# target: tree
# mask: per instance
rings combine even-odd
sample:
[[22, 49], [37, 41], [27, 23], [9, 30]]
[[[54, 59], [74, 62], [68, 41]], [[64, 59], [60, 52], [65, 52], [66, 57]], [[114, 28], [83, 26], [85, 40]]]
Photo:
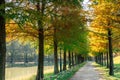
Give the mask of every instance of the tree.
[[71, 54], [70, 49], [68, 53], [69, 64], [69, 68], [71, 68]]
[[5, 80], [5, 69], [6, 55], [6, 33], [5, 29], [6, 31], [5, 26], [5, 0], [0, 0], [0, 7], [3, 7], [1, 8], [0, 9], [0, 64], [1, 62], [0, 67], [0, 80]]
[[66, 49], [64, 49], [63, 58], [63, 69], [65, 72], [66, 68]]
[[94, 5], [94, 19], [93, 21], [94, 25], [92, 25], [96, 28], [100, 29], [102, 28], [106, 33], [103, 35], [106, 36], [108, 39], [107, 43], [109, 44], [108, 46], [109, 58], [110, 62], [109, 67], [109, 73], [110, 75], [114, 75], [114, 70], [113, 72], [114, 65], [113, 60], [112, 41], [113, 38], [111, 33], [113, 33], [114, 29], [119, 25], [118, 21], [119, 21], [118, 17], [120, 16], [117, 16], [119, 12], [118, 8], [120, 7], [118, 4], [119, 4], [119, 2], [115, 0], [97, 0], [93, 3], [98, 3]]
[[59, 51], [60, 55], [60, 72], [62, 72], [62, 51], [60, 47], [60, 53]]
[[39, 55], [38, 60], [38, 71], [37, 69], [38, 73], [37, 71], [37, 76], [36, 80], [43, 80], [44, 75], [43, 71], [44, 69], [43, 65], [44, 67], [44, 62], [43, 64], [44, 60], [44, 36], [43, 23], [43, 19], [45, 7], [45, 3], [47, 3], [43, 0], [42, 1], [42, 6], [41, 4], [42, 9], [40, 9], [40, 1], [37, 2], [37, 10], [40, 15], [41, 13], [41, 19], [39, 19], [37, 23], [39, 28], [38, 29], [39, 34], [38, 32], [39, 38], [38, 37], [39, 42], [39, 49], [38, 52], [39, 50], [38, 55], [39, 53], [38, 57]]

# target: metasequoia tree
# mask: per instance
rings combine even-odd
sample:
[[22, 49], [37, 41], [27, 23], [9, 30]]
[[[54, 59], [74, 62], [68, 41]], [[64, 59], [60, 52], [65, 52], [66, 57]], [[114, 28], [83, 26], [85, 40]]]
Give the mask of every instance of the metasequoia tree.
[[5, 61], [6, 57], [6, 33], [5, 29], [6, 31], [5, 26], [5, 0], [0, 0], [0, 80], [5, 80], [5, 65], [6, 59]]
[[113, 58], [112, 43], [112, 37], [113, 39], [112, 34], [113, 29], [117, 27], [119, 23], [118, 24], [119, 20], [118, 17], [119, 19], [118, 13], [119, 15], [119, 8], [118, 10], [119, 6], [120, 8], [119, 1], [107, 0], [98, 0], [96, 1], [97, 5], [95, 4], [93, 8], [94, 8], [94, 18], [93, 22], [95, 27], [101, 28], [102, 25], [102, 29], [103, 29], [108, 32], [105, 34], [107, 34], [108, 42], [108, 48], [110, 64], [109, 69], [110, 69], [109, 72], [110, 75], [114, 75], [113, 68], [114, 67], [113, 62]]

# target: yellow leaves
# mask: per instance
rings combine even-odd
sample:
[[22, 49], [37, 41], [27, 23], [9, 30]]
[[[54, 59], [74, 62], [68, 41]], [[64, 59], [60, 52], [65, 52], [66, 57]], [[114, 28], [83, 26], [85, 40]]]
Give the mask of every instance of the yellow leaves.
[[10, 22], [6, 24], [6, 27], [7, 39], [6, 38], [7, 42], [8, 42], [12, 40], [20, 38], [18, 39], [22, 42], [29, 40], [33, 41], [37, 39], [35, 38], [38, 38], [38, 32], [36, 28], [35, 30], [32, 26], [31, 28], [32, 25], [29, 23], [24, 24], [24, 26], [22, 26], [22, 29], [19, 27], [17, 23], [14, 22], [16, 21], [10, 20]]
[[6, 30], [7, 38], [6, 37], [7, 42], [11, 40], [15, 38], [16, 37], [13, 38], [13, 33], [14, 35], [18, 33], [17, 32], [18, 28], [17, 30], [18, 25], [12, 20], [7, 24], [4, 26], [6, 26]]
[[117, 16], [119, 12], [120, 6], [120, 5], [116, 4], [117, 3], [107, 2], [105, 1], [101, 3], [97, 5], [96, 5], [92, 8], [94, 8], [94, 15], [95, 15], [94, 19], [92, 23], [94, 23], [90, 26], [97, 26], [95, 27], [99, 26], [103, 26], [103, 28], [107, 28], [106, 29], [111, 27], [112, 26], [113, 28], [113, 25], [114, 27], [113, 22], [119, 22], [120, 17], [118, 16]]
[[115, 11], [114, 5], [115, 6], [113, 3], [103, 3], [101, 4], [100, 4], [94, 7], [94, 13], [98, 15], [110, 15], [111, 13], [111, 12]]
[[116, 4], [115, 4], [111, 2], [105, 2], [103, 3], [102, 3], [98, 5], [97, 4], [94, 8], [94, 13], [96, 17], [95, 18], [96, 21], [100, 24], [100, 23], [104, 25], [108, 25], [110, 23], [115, 19], [117, 18], [116, 14], [118, 11], [118, 7], [117, 9], [118, 5], [116, 8]]
[[[103, 26], [98, 26], [96, 25], [96, 26], [92, 26], [90, 28], [91, 31], [93, 31], [93, 32], [89, 32], [89, 41], [90, 43], [89, 43], [90, 44], [91, 52], [99, 52], [99, 51], [105, 51], [106, 48], [107, 39], [106, 38], [107, 36], [105, 36], [105, 34], [107, 34], [107, 31], [103, 28]], [[96, 26], [97, 26], [97, 27]], [[103, 35], [104, 34], [104, 35]]]
[[[120, 36], [119, 33], [120, 29], [118, 30], [119, 25], [120, 27], [120, 15], [119, 17], [120, 11], [120, 4], [116, 2], [108, 1], [108, 2], [104, 0], [100, 0], [100, 3], [96, 5], [93, 6], [93, 12], [94, 10], [93, 15], [94, 13], [93, 17], [94, 19], [91, 23], [90, 28], [91, 32], [89, 34], [89, 38], [91, 50], [93, 52], [105, 51], [108, 41], [107, 40], [107, 36], [108, 38], [107, 33], [108, 33], [107, 29], [110, 28], [112, 29], [112, 34], [113, 42], [114, 46], [115, 44], [114, 40], [116, 36], [117, 37]], [[101, 35], [101, 34], [105, 34], [106, 35]], [[117, 30], [116, 28], [117, 26]]]

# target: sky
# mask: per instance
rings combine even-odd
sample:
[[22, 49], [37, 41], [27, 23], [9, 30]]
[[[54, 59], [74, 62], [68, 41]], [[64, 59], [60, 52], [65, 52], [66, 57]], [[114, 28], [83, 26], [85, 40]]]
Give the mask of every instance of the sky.
[[89, 9], [88, 4], [89, 6], [90, 2], [89, 0], [84, 0], [83, 3], [84, 9], [87, 10]]
[[84, 0], [84, 3], [88, 3], [90, 1], [88, 0]]

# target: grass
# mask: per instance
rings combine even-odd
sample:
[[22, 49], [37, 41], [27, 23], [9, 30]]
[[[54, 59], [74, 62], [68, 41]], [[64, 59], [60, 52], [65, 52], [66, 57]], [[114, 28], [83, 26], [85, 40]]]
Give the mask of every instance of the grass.
[[35, 75], [37, 70], [36, 66], [32, 67], [18, 67], [6, 68], [6, 80], [24, 80], [32, 76], [33, 75]]
[[105, 80], [120, 80], [120, 56], [116, 57], [114, 59], [114, 76], [110, 76], [109, 73], [109, 69], [104, 66], [104, 67], [98, 64], [94, 63], [93, 64], [103, 77]]
[[80, 67], [81, 67], [86, 63], [82, 63], [82, 64], [76, 66], [68, 70], [61, 72], [56, 75], [52, 75], [51, 78], [45, 80], [69, 80], [75, 73], [76, 72], [78, 71]]
[[[18, 67], [6, 68], [6, 80], [31, 80], [28, 78], [30, 78], [35, 75], [36, 75], [37, 71], [37, 67], [35, 66], [33, 67]], [[47, 73], [45, 74], [53, 72], [53, 66], [45, 66], [44, 70], [45, 68], [44, 73]], [[32, 80], [34, 80], [33, 78]]]
[[116, 64], [120, 64], [120, 56], [118, 56], [114, 58], [114, 63]]
[[[49, 72], [45, 73], [45, 75], [44, 78], [45, 76], [44, 80], [68, 80], [74, 75], [76, 71], [79, 71], [77, 70], [85, 64], [86, 63], [83, 63], [79, 65], [68, 70], [61, 72], [56, 75], [53, 74], [53, 72]], [[30, 80], [35, 80], [35, 76], [34, 76], [29, 79]]]
[[[51, 73], [45, 73], [44, 78], [45, 76], [45, 80], [49, 78], [51, 78], [49, 77], [53, 75], [53, 72], [49, 72]], [[27, 80], [35, 80], [36, 76], [35, 74], [34, 76], [33, 76]]]

